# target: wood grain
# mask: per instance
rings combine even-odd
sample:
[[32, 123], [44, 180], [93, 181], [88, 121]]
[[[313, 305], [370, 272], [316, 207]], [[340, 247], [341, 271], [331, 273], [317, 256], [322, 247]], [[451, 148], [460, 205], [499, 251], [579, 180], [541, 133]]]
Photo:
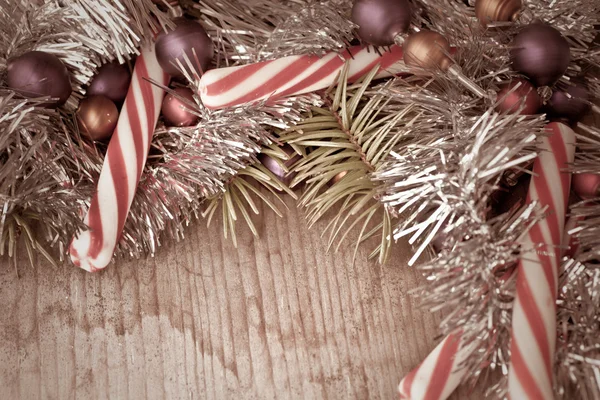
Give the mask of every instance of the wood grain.
[[[402, 376], [418, 364], [435, 345], [435, 316], [419, 308], [407, 292], [422, 282], [416, 272], [405, 265], [412, 251], [405, 245], [398, 244], [389, 263], [383, 267], [365, 260], [368, 248], [363, 247], [353, 265], [351, 245], [336, 254], [328, 254], [320, 234], [324, 224], [309, 230], [291, 198], [286, 200], [289, 209], [281, 219], [268, 209], [263, 209], [258, 227], [261, 237], [257, 241], [246, 228], [240, 228], [238, 249], [222, 236], [219, 221], [208, 229], [200, 222], [190, 228], [184, 241], [165, 244], [154, 258], [118, 263], [95, 275], [67, 266], [57, 268], [44, 264], [31, 268], [24, 257], [20, 257], [18, 278], [12, 265], [4, 261], [0, 268], [0, 399], [191, 399], [208, 398], [265, 399], [277, 398], [338, 399], [345, 398], [396, 399], [396, 388]], [[462, 392], [457, 398], [468, 397]]]

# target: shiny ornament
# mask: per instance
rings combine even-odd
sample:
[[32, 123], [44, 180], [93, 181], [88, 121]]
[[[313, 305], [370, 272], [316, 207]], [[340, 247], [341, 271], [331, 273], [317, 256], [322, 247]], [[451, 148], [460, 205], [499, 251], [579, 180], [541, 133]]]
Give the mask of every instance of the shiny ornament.
[[578, 122], [591, 108], [589, 92], [584, 85], [578, 83], [570, 85], [564, 90], [558, 90], [553, 93], [547, 105], [548, 109], [548, 113], [551, 118], [565, 118], [572, 122]]
[[131, 73], [127, 64], [119, 64], [116, 62], [111, 62], [100, 67], [97, 74], [93, 79], [87, 91], [88, 95], [103, 95], [118, 104], [123, 102], [127, 94], [131, 79]]
[[425, 30], [409, 35], [403, 45], [404, 59], [405, 65], [427, 69], [440, 69], [459, 81], [465, 87], [483, 99], [489, 95], [480, 87], [464, 75], [460, 67], [454, 63], [449, 56], [452, 52], [449, 42], [444, 36], [436, 32]]
[[111, 137], [116, 127], [119, 115], [118, 109], [112, 100], [104, 96], [99, 95], [95, 96], [91, 96], [81, 101], [79, 108], [76, 115], [78, 124], [81, 131], [91, 139], [97, 141], [105, 140]]
[[169, 126], [183, 127], [192, 126], [198, 121], [199, 117], [195, 114], [187, 110], [191, 108], [190, 103], [195, 104], [193, 93], [189, 88], [179, 87], [174, 89], [174, 93], [168, 93], [163, 100], [162, 109], [162, 114], [166, 124]]
[[394, 43], [396, 36], [406, 33], [410, 25], [412, 14], [412, 8], [408, 0], [356, 0], [352, 9], [352, 21], [359, 27], [358, 32], [359, 37], [366, 42], [378, 46], [387, 46]]
[[503, 186], [492, 193], [490, 203], [490, 210], [488, 215], [488, 219], [501, 215], [519, 208], [525, 205], [530, 183], [531, 177], [530, 173], [522, 173], [517, 179], [511, 187]]
[[54, 99], [47, 104], [49, 106], [58, 106], [62, 105], [67, 101], [71, 94], [72, 90], [70, 78], [68, 70], [58, 57], [49, 53], [38, 51], [31, 51], [19, 57], [9, 60], [7, 71], [7, 84], [9, 88], [28, 98], [34, 98], [48, 96]]
[[554, 28], [548, 25], [538, 23], [534, 23], [523, 28], [514, 38], [510, 54], [512, 63], [514, 70], [522, 73], [530, 78], [536, 86], [540, 87], [554, 84], [565, 73], [570, 61], [570, 48], [566, 39]]
[[572, 178], [572, 188], [575, 193], [584, 199], [594, 198], [600, 196], [600, 175], [588, 173], [581, 174], [574, 174]]
[[[294, 151], [293, 147], [286, 145], [281, 148], [290, 158], [286, 161], [277, 160], [263, 153], [259, 155], [259, 161], [270, 171], [283, 183], [286, 185], [289, 185], [297, 174], [298, 173], [293, 172], [289, 172], [289, 168], [299, 161], [302, 157]], [[282, 163], [288, 170], [287, 172], [281, 165]]]
[[[502, 112], [515, 113], [523, 104], [523, 108], [520, 113], [522, 115], [532, 115], [537, 113], [541, 106], [541, 99], [535, 87], [529, 81], [522, 79], [516, 79], [502, 86], [497, 95], [499, 102], [496, 107], [497, 111]], [[515, 89], [514, 89], [517, 85], [519, 86]]]
[[513, 21], [517, 19], [522, 8], [522, 0], [477, 0], [475, 4], [475, 13], [479, 21], [484, 27], [491, 22], [498, 22]]
[[333, 177], [329, 183], [332, 186], [338, 183], [346, 176], [348, 172], [347, 171], [343, 171], [341, 172], [340, 172]]
[[425, 30], [411, 34], [403, 44], [404, 57], [404, 61], [406, 65], [428, 69], [435, 69], [440, 68], [446, 72], [453, 63], [448, 55], [451, 51], [450, 44], [444, 36], [436, 32]]
[[183, 18], [176, 18], [174, 21], [176, 25], [176, 29], [167, 33], [163, 32], [158, 36], [155, 46], [156, 54], [159, 63], [165, 72], [174, 77], [182, 77], [183, 75], [177, 65], [176, 60], [179, 60], [185, 68], [189, 68], [185, 59], [184, 52], [196, 71], [200, 76], [209, 66], [213, 57], [213, 43], [200, 23]]

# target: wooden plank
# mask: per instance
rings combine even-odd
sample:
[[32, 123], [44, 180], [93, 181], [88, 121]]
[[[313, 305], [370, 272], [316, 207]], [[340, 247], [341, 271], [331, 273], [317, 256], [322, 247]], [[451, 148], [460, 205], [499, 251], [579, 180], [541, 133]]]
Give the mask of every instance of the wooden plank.
[[32, 270], [24, 256], [19, 259], [19, 279], [12, 265], [5, 262], [0, 266], [0, 300], [4, 308], [0, 316], [0, 398], [47, 399], [87, 398], [91, 399], [304, 398], [328, 399], [347, 398], [387, 399], [396, 397], [396, 386], [403, 375], [420, 362], [434, 344], [436, 318], [418, 307], [407, 291], [424, 282], [414, 270], [405, 266], [411, 251], [404, 244], [397, 245], [389, 264], [382, 266], [367, 261], [368, 247], [360, 249], [356, 263], [352, 262], [353, 245], [350, 241], [337, 254], [326, 253], [326, 241], [320, 236], [324, 223], [308, 231], [301, 211], [296, 209], [292, 199], [285, 199], [289, 209], [281, 219], [265, 208], [257, 225], [262, 239], [256, 240], [245, 227], [239, 226], [237, 250], [223, 235], [218, 221], [208, 229], [200, 222], [192, 226], [181, 243], [166, 243], [154, 258], [120, 262], [94, 275], [68, 266], [57, 268], [42, 263]]

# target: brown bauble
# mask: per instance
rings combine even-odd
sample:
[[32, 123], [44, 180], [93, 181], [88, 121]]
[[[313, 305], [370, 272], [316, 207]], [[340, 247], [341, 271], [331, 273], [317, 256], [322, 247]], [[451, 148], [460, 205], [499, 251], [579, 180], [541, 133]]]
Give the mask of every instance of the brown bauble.
[[451, 48], [449, 43], [445, 37], [436, 32], [425, 30], [409, 35], [403, 46], [404, 56], [404, 61], [406, 65], [428, 69], [441, 69], [446, 72], [452, 64], [452, 60], [448, 56], [451, 52]]
[[509, 83], [502, 85], [497, 95], [499, 102], [496, 107], [496, 110], [500, 112], [516, 113], [522, 105], [523, 107], [519, 114], [524, 115], [532, 115], [538, 113], [542, 103], [536, 88], [528, 81], [524, 79], [515, 79]]
[[499, 22], [512, 21], [517, 19], [522, 8], [522, 0], [477, 0], [475, 4], [475, 12], [478, 19], [484, 27], [491, 22]]
[[43, 105], [50, 107], [56, 107], [64, 104], [68, 99], [72, 92], [71, 83], [69, 73], [66, 67], [58, 57], [52, 54], [40, 51], [31, 51], [8, 61], [7, 74], [6, 81], [9, 88], [27, 98], [50, 97], [54, 99]]
[[91, 96], [81, 101], [77, 114], [77, 120], [79, 127], [83, 134], [96, 141], [102, 141], [111, 137], [116, 127], [119, 115], [118, 109], [113, 101], [104, 96], [99, 95], [97, 96]]
[[172, 93], [168, 93], [163, 100], [162, 109], [162, 114], [166, 124], [169, 126], [183, 127], [192, 126], [198, 121], [199, 117], [188, 110], [191, 108], [190, 104], [195, 104], [192, 90], [185, 87], [179, 87], [174, 89]]
[[333, 177], [329, 183], [332, 186], [340, 182], [348, 173], [348, 171], [344, 171], [340, 172]]

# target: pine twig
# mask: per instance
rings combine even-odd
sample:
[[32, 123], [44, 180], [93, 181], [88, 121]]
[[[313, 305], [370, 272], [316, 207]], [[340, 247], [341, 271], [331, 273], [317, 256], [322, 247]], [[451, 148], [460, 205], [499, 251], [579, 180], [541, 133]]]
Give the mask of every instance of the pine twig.
[[[291, 184], [291, 188], [303, 181], [308, 185], [298, 204], [306, 208], [308, 222], [311, 227], [333, 209], [336, 213], [322, 234], [329, 234], [328, 247], [337, 251], [355, 227], [359, 232], [355, 248], [355, 255], [359, 244], [379, 234], [382, 242], [371, 255], [383, 263], [388, 256], [392, 239], [390, 215], [379, 201], [380, 184], [370, 178], [401, 138], [394, 129], [399, 120], [406, 115], [408, 109], [388, 114], [386, 106], [390, 99], [380, 93], [366, 93], [378, 71], [378, 66], [356, 83], [348, 84], [348, 64], [340, 75], [336, 88], [331, 88], [326, 95], [324, 108], [313, 108], [311, 116], [281, 135], [281, 140], [291, 145], [306, 149], [307, 156], [293, 167], [298, 174]], [[381, 214], [382, 222], [376, 222]]]

